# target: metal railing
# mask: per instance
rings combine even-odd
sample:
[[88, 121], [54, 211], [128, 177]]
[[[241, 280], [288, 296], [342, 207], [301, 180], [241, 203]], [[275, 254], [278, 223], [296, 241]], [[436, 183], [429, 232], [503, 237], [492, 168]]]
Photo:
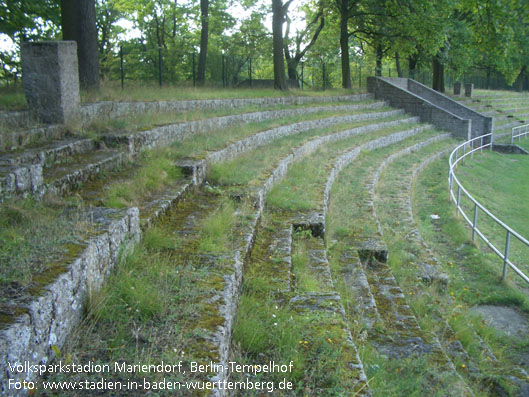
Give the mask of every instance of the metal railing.
[[518, 138], [520, 141], [523, 136], [525, 136], [529, 134], [529, 124], [525, 124], [527, 125], [524, 125], [512, 128], [511, 135], [511, 144], [515, 144], [514, 143], [515, 138]]
[[[509, 258], [511, 243], [511, 239], [516, 239], [529, 248], [529, 241], [500, 220], [486, 208], [475, 199], [461, 184], [454, 172], [455, 168], [459, 162], [464, 160], [464, 158], [488, 147], [492, 151], [493, 141], [493, 134], [487, 134], [471, 139], [456, 147], [452, 152], [449, 159], [449, 188], [451, 198], [457, 206], [457, 210], [463, 217], [472, 229], [472, 240], [474, 241], [477, 234], [503, 261], [503, 273], [502, 280], [506, 278], [508, 266], [525, 281], [529, 284], [529, 277], [522, 272]], [[505, 244], [502, 250], [495, 246], [478, 226], [478, 216], [480, 212], [487, 216], [504, 229], [506, 234]], [[462, 195], [465, 195], [473, 203], [473, 214], [469, 216], [462, 207], [461, 202]], [[527, 134], [527, 131], [521, 134]], [[514, 131], [512, 135], [514, 138]]]

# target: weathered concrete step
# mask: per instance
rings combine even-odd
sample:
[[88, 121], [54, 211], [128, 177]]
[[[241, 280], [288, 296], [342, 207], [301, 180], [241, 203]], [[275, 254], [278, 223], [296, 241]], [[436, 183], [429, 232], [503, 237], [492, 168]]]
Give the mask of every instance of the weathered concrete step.
[[498, 109], [501, 111], [507, 113], [525, 113], [528, 109], [527, 104], [526, 106], [520, 107], [502, 107]]
[[111, 119], [141, 113], [172, 112], [179, 112], [203, 109], [235, 109], [248, 106], [296, 105], [300, 105], [314, 103], [353, 102], [373, 99], [372, 94], [358, 94], [356, 95], [332, 96], [322, 97], [324, 96], [290, 96], [280, 97], [246, 98], [220, 99], [202, 100], [159, 101], [151, 102], [102, 102], [83, 105], [81, 111], [83, 123], [87, 124], [96, 119], [100, 120]]
[[[81, 321], [84, 303], [89, 293], [98, 288], [117, 262], [120, 252], [127, 252], [139, 238], [140, 234], [138, 208], [132, 208], [125, 210], [112, 210], [101, 208], [91, 208], [83, 215], [93, 222], [98, 231], [87, 237], [86, 241], [73, 247], [65, 255], [64, 261], [52, 264], [28, 287], [30, 291], [19, 294], [21, 301], [12, 300], [8, 309], [2, 304], [2, 320], [0, 326], [0, 382], [6, 386], [8, 377], [21, 381], [34, 381], [37, 375], [36, 371], [22, 372], [13, 372], [9, 370], [8, 363], [47, 363], [56, 356], [52, 346], [61, 346], [65, 343], [73, 327]], [[14, 310], [12, 305], [18, 305], [20, 310]], [[25, 297], [30, 294], [29, 302]]]
[[53, 140], [63, 139], [66, 133], [66, 129], [62, 126], [44, 126], [42, 127], [31, 128], [26, 130], [4, 131], [0, 132], [0, 152], [4, 152], [11, 151], [30, 145], [44, 144]]
[[0, 166], [0, 202], [15, 195], [25, 195], [31, 193], [38, 193], [42, 187], [43, 181], [43, 170], [41, 165], [28, 165], [26, 166]]
[[342, 169], [356, 159], [362, 151], [368, 151], [388, 146], [401, 141], [407, 138], [417, 134], [425, 130], [425, 126], [421, 126], [414, 129], [399, 132], [370, 141], [344, 153], [333, 161], [325, 186], [323, 196], [323, 207], [321, 211], [325, 219], [329, 206], [330, 192], [335, 181]]
[[[178, 346], [178, 349], [186, 352], [184, 357], [199, 362], [214, 362], [227, 367], [232, 326], [239, 297], [243, 264], [252, 249], [259, 211], [247, 214], [237, 208], [233, 215], [237, 221], [232, 234], [234, 239], [233, 246], [222, 253], [197, 252], [197, 237], [201, 232], [201, 222], [220, 207], [222, 197], [201, 191], [188, 200], [178, 203], [176, 208], [170, 211], [167, 219], [162, 220], [173, 232], [181, 237], [182, 241], [175, 253], [176, 264], [190, 265], [200, 273], [194, 281], [195, 294], [181, 303], [187, 305], [193, 304], [195, 308], [191, 319], [179, 319], [179, 332], [183, 335], [197, 335], [184, 346]], [[205, 374], [209, 380], [227, 380], [228, 372], [222, 372]], [[225, 391], [219, 394], [224, 395]]]
[[520, 114], [518, 113], [513, 113], [513, 116], [518, 119], [526, 123], [529, 118], [529, 113], [524, 113]]
[[[364, 110], [381, 108], [382, 104], [378, 102], [370, 105], [345, 105], [334, 107], [328, 107], [293, 109], [278, 110], [247, 113], [236, 115], [217, 117], [158, 127], [145, 131], [141, 131], [130, 133], [114, 133], [105, 135], [103, 139], [107, 146], [125, 145], [131, 154], [136, 154], [147, 149], [167, 145], [175, 141], [182, 140], [190, 137], [199, 132], [205, 132], [219, 130], [236, 124], [258, 122], [262, 121], [328, 111], [339, 110], [344, 112]], [[363, 119], [360, 114], [335, 118], [335, 123], [381, 117], [388, 117], [392, 115], [402, 114], [402, 112], [396, 111], [384, 115], [380, 112], [367, 112]], [[314, 120], [303, 123], [295, 123], [295, 125], [312, 125], [312, 128], [325, 125], [321, 120]], [[292, 125], [284, 127], [293, 129]], [[334, 118], [328, 118], [328, 123]]]
[[262, 275], [268, 279], [268, 287], [271, 292], [279, 298], [283, 294], [290, 292], [293, 288], [292, 261], [292, 233], [293, 229], [290, 223], [282, 221], [286, 215], [275, 211], [271, 214], [266, 212], [263, 216], [266, 220], [266, 226], [259, 227], [255, 244], [251, 254], [251, 262], [259, 264], [259, 270]]
[[[334, 343], [349, 360], [347, 364], [351, 371], [350, 377], [354, 380], [353, 392], [357, 395], [371, 395], [363, 365], [353, 340], [351, 332], [347, 321], [346, 314], [340, 294], [335, 291], [325, 245], [324, 237], [304, 236], [300, 234], [292, 234], [292, 244], [297, 239], [303, 240], [297, 242], [302, 244], [307, 256], [305, 267], [309, 274], [317, 280], [319, 292], [309, 291], [297, 294], [289, 300], [289, 306], [299, 315], [315, 314], [317, 320], [311, 323], [316, 333], [323, 333], [331, 323], [335, 331], [339, 331], [341, 335], [333, 340], [327, 337], [328, 343]], [[293, 224], [293, 228], [300, 232], [302, 227], [297, 214], [293, 214], [288, 222]], [[317, 212], [313, 217], [306, 215], [302, 218], [318, 218]], [[297, 289], [294, 283], [293, 292]]]
[[61, 195], [76, 189], [81, 185], [104, 171], [110, 171], [120, 167], [126, 161], [127, 157], [123, 152], [109, 150], [103, 150], [95, 152], [68, 157], [69, 163], [57, 164], [52, 168], [44, 168], [41, 164], [29, 165], [18, 165], [0, 166], [0, 201], [15, 196], [25, 196], [29, 194], [41, 195], [50, 192]]
[[71, 157], [71, 163], [63, 164], [58, 164], [52, 168], [43, 170], [43, 185], [39, 193], [51, 192], [58, 195], [63, 195], [77, 189], [83, 184], [89, 180], [94, 178], [103, 172], [115, 170], [122, 166], [127, 159], [126, 154], [120, 151], [106, 150], [102, 150], [93, 153]]
[[59, 162], [77, 154], [87, 153], [96, 149], [96, 145], [94, 141], [90, 139], [74, 139], [73, 138], [58, 141], [54, 141], [39, 147], [5, 153], [0, 153], [0, 166], [5, 165], [39, 164], [45, 166], [51, 166], [54, 162]]
[[[314, 237], [306, 238], [301, 237], [307, 254], [307, 259], [306, 268], [311, 275], [317, 280], [318, 286], [320, 291], [334, 291], [334, 286], [326, 251], [325, 243], [323, 239]], [[297, 235], [294, 235], [294, 239], [296, 239]]]
[[371, 330], [376, 323], [381, 323], [381, 318], [374, 298], [370, 288], [369, 283], [363, 269], [357, 250], [353, 249], [348, 249], [343, 251], [339, 259], [340, 267], [338, 275], [341, 279], [346, 290], [351, 293], [356, 304], [348, 306], [352, 313], [354, 313], [355, 317], [360, 319], [363, 329]]
[[[159, 101], [152, 101], [144, 102], [140, 101], [126, 102], [120, 102], [106, 101], [81, 105], [80, 113], [82, 123], [86, 125], [96, 120], [106, 120], [129, 116], [142, 113], [157, 113], [180, 112], [204, 109], [214, 110], [221, 109], [235, 109], [248, 106], [301, 105], [316, 103], [351, 102], [367, 100], [373, 100], [373, 96], [369, 94], [358, 94], [354, 95], [332, 96], [295, 96], [273, 97], [194, 100]], [[28, 110], [0, 112], [0, 125], [11, 128], [25, 128], [39, 124]]]
[[[304, 131], [330, 126], [336, 124], [379, 119], [389, 117], [399, 116], [405, 113], [400, 110], [392, 110], [392, 111], [369, 113], [347, 116], [325, 118], [323, 119], [296, 123], [263, 131], [233, 143], [225, 148], [215, 152], [206, 155], [206, 161], [212, 163], [230, 160], [239, 154], [266, 144], [276, 139], [289, 135], [297, 134]], [[309, 141], [304, 147], [319, 145], [323, 143], [344, 139], [355, 134], [363, 133], [376, 130], [383, 127], [389, 127], [403, 123], [413, 122], [417, 122], [419, 118], [406, 118], [404, 119], [386, 122], [376, 123], [327, 135], [322, 137], [313, 139], [311, 144]]]
[[[439, 274], [443, 275], [440, 264], [433, 252], [418, 230], [417, 223], [414, 217], [412, 203], [412, 193], [413, 185], [419, 174], [429, 165], [443, 156], [449, 154], [450, 148], [429, 156], [414, 168], [411, 177], [407, 178], [409, 180], [406, 192], [407, 201], [406, 205], [410, 221], [414, 224], [414, 231], [413, 238], [421, 244], [424, 248], [422, 252], [428, 257], [430, 265], [429, 278], [421, 277], [425, 283], [429, 283], [439, 278]], [[454, 362], [462, 362], [466, 363], [470, 377], [478, 381], [484, 381], [496, 383], [496, 380], [486, 378], [475, 365], [472, 359], [459, 340], [457, 335], [441, 313], [433, 312], [437, 316], [436, 321], [442, 324], [442, 332], [436, 333], [445, 351]], [[476, 331], [469, 321], [468, 326], [472, 331], [472, 336], [477, 342], [483, 355], [495, 366], [497, 372], [507, 377], [515, 382], [520, 388], [520, 390], [529, 390], [529, 384], [527, 381], [527, 372], [523, 369], [518, 367], [506, 368], [501, 368], [497, 359], [490, 348]], [[448, 296], [448, 300], [455, 305], [452, 298]], [[498, 385], [498, 390], [504, 392], [503, 388]], [[518, 391], [517, 395], [524, 395], [524, 392]]]

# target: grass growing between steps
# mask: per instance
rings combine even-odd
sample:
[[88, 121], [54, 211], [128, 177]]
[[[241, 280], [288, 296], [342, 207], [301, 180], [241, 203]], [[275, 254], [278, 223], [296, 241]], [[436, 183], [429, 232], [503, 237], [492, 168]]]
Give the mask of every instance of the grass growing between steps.
[[[290, 116], [295, 120], [300, 121], [349, 114], [377, 111], [378, 109], [369, 109], [353, 111], [335, 110], [325, 110], [325, 108], [335, 105], [344, 105], [353, 103], [350, 102], [346, 103], [326, 103], [320, 104], [316, 103], [309, 106], [288, 105], [256, 106], [249, 106], [242, 108], [233, 109], [199, 110], [191, 110], [183, 112], [144, 113], [139, 115], [100, 121], [96, 121], [83, 129], [81, 135], [91, 137], [97, 137], [102, 134], [113, 132], [128, 131], [126, 132], [144, 131], [156, 127], [212, 118], [224, 116], [241, 114], [259, 111], [306, 108], [314, 106], [323, 108], [321, 111], [298, 116]], [[357, 104], [367, 104], [373, 101], [362, 101]], [[381, 112], [386, 108], [380, 108]]]
[[81, 91], [81, 101], [86, 103], [111, 100], [118, 101], [149, 101], [172, 100], [207, 99], [276, 97], [285, 96], [319, 96], [342, 95], [349, 95], [357, 93], [362, 91], [356, 90], [351, 90], [339, 89], [324, 91], [301, 90], [293, 89], [286, 92], [270, 89], [239, 89], [199, 88], [176, 86], [169, 85], [161, 87], [157, 84], [143, 84], [136, 82], [125, 82], [125, 89], [122, 90], [119, 81], [111, 81], [101, 85], [99, 91]]
[[[265, 364], [271, 361], [281, 365], [292, 363], [292, 371], [285, 373], [262, 373], [249, 376], [252, 381], [274, 382], [276, 389], [280, 381], [285, 379], [293, 384], [293, 391], [274, 390], [273, 396], [295, 396], [318, 395], [333, 396], [354, 395], [361, 392], [352, 375], [356, 372], [350, 368], [348, 364], [356, 361], [355, 353], [348, 341], [348, 334], [343, 330], [347, 327], [340, 314], [330, 310], [304, 310], [291, 303], [289, 299], [313, 289], [317, 282], [309, 275], [310, 271], [306, 267], [308, 255], [306, 248], [313, 237], [305, 231], [295, 236], [296, 243], [294, 248], [293, 267], [295, 286], [291, 291], [284, 290], [289, 287], [277, 279], [278, 271], [284, 271], [289, 269], [276, 269], [279, 264], [287, 265], [280, 258], [275, 256], [270, 244], [274, 244], [274, 233], [285, 228], [284, 214], [266, 212], [257, 236], [257, 241], [245, 271], [239, 307], [234, 327], [232, 349], [230, 359], [242, 364], [253, 365]], [[235, 373], [231, 375], [233, 381], [244, 381], [246, 375]], [[235, 395], [253, 396], [262, 395], [262, 393], [245, 391]]]
[[272, 120], [245, 124], [239, 124], [215, 131], [214, 133], [210, 131], [197, 133], [188, 138], [178, 142], [173, 145], [175, 155], [191, 157], [204, 156], [206, 151], [211, 151], [219, 149], [231, 143], [262, 131], [295, 123], [300, 122], [319, 119], [323, 117], [344, 116], [355, 114], [373, 113], [387, 111], [393, 109], [385, 108], [378, 108], [380, 109], [364, 110], [346, 113], [342, 112], [326, 112], [295, 116]]
[[[230, 161], [212, 165], [207, 178], [216, 183], [224, 185], [232, 185], [260, 184], [277, 165], [278, 161], [285, 157], [296, 148], [315, 138], [366, 125], [397, 120], [402, 117], [392, 117], [353, 123], [342, 123], [323, 128], [310, 130], [302, 133], [278, 139], [269, 144], [245, 153]], [[355, 143], [361, 144], [367, 141], [386, 134], [416, 127], [417, 123], [403, 123], [396, 126], [383, 128], [373, 131], [362, 133], [337, 141], [341, 145], [347, 147]], [[307, 157], [312, 158], [312, 154]]]
[[[423, 264], [439, 269], [434, 259], [426, 251], [420, 239], [413, 236], [412, 231], [415, 224], [409, 217], [408, 192], [414, 167], [433, 154], [455, 146], [456, 141], [445, 141], [397, 159], [384, 171], [377, 187], [375, 206], [389, 252], [388, 264], [390, 265], [399, 284], [404, 291], [421, 327], [424, 331], [438, 336], [459, 373], [468, 380], [467, 384], [479, 395], [487, 395], [491, 392], [490, 377], [496, 374], [491, 364], [483, 354], [483, 350], [478, 348], [479, 339], [472, 340], [473, 335], [467, 327], [464, 336], [470, 359], [462, 352], [450, 352], [450, 343], [460, 338], [459, 334], [464, 328], [459, 326], [453, 335], [453, 329], [447, 326], [443, 319], [450, 321], [456, 320], [462, 315], [463, 306], [452, 300], [452, 287], [445, 288], [443, 283], [439, 281], [425, 282], [421, 280], [420, 275]], [[475, 374], [474, 367], [479, 371], [479, 375]]]
[[[242, 114], [246, 113], [290, 109], [300, 109], [312, 107], [326, 107], [348, 105], [352, 104], [357, 105], [365, 105], [375, 102], [368, 100], [363, 101], [333, 102], [312, 103], [299, 105], [249, 105], [239, 108], [201, 109], [181, 111], [159, 112], [154, 112], [129, 115], [125, 117], [115, 118], [107, 120], [95, 120], [89, 125], [83, 128], [82, 134], [92, 136], [97, 136], [101, 134], [122, 130], [129, 131], [142, 131], [159, 126], [175, 124], [210, 118]], [[321, 112], [325, 112], [324, 108]]]
[[190, 361], [218, 359], [204, 339], [206, 334], [217, 327], [219, 318], [215, 311], [215, 302], [209, 300], [223, 288], [222, 271], [226, 272], [221, 254], [231, 251], [235, 222], [240, 222], [246, 210], [245, 203], [238, 206], [242, 217], [234, 215], [234, 204], [220, 196], [211, 196], [202, 192], [188, 197], [187, 202], [181, 202], [161, 221], [147, 230], [133, 253], [123, 256], [111, 275], [100, 290], [91, 296], [86, 307], [86, 317], [82, 325], [74, 332], [74, 336], [61, 354], [76, 362], [91, 360], [101, 363], [125, 362], [129, 363], [158, 364], [162, 362], [176, 364], [182, 359], [187, 373], [155, 373], [115, 374], [116, 378], [146, 378], [150, 381], [180, 381], [191, 380], [195, 375], [189, 372]]
[[[375, 309], [360, 302], [368, 302], [370, 292], [364, 288], [352, 287], [351, 283], [355, 285], [357, 277], [354, 267], [361, 266], [357, 258], [344, 259], [344, 254], [355, 249], [358, 244], [362, 245], [364, 241], [379, 241], [383, 238], [378, 233], [378, 228], [372, 212], [372, 197], [368, 189], [380, 164], [388, 156], [434, 135], [431, 131], [390, 146], [362, 154], [351, 164], [343, 169], [332, 188], [327, 227], [327, 243], [329, 247], [329, 258], [336, 287], [342, 298], [354, 339], [359, 346], [360, 355], [375, 396], [426, 395], [445, 395], [453, 393], [458, 396], [461, 391], [461, 383], [441, 362], [437, 362], [438, 354], [413, 355], [407, 358], [392, 358], [376, 350], [372, 344], [388, 339], [398, 346], [400, 334], [407, 335], [412, 333], [412, 329], [403, 331], [402, 326], [384, 320], [384, 313], [395, 309], [385, 308], [383, 301], [377, 300], [379, 318]], [[416, 330], [415, 338], [425, 338], [429, 334]], [[370, 283], [371, 293], [375, 293], [379, 287]], [[434, 143], [430, 151], [444, 143]], [[390, 220], [395, 221], [394, 215]]]
[[[488, 326], [479, 318], [470, 314], [469, 308], [479, 305], [502, 305], [515, 307], [529, 314], [529, 297], [514, 285], [512, 271], [506, 282], [501, 282], [501, 273], [502, 263], [494, 254], [483, 248], [476, 247], [472, 242], [470, 232], [461, 219], [455, 215], [454, 205], [448, 200], [448, 188], [446, 178], [446, 157], [433, 163], [419, 177], [414, 188], [413, 203], [420, 231], [422, 235], [434, 251], [443, 268], [450, 278], [449, 289], [445, 292], [451, 296], [451, 302], [441, 302], [441, 306], [452, 307], [453, 311], [448, 320], [469, 354], [481, 368], [483, 372], [509, 392], [514, 393], [515, 387], [500, 374], [509, 374], [513, 367], [521, 360], [520, 355], [529, 352], [529, 338], [520, 339], [503, 335]], [[482, 346], [473, 334], [472, 328], [478, 333], [498, 359], [498, 364], [490, 361]], [[437, 214], [441, 219], [432, 220], [430, 214]], [[428, 301], [422, 305], [426, 310]], [[469, 321], [474, 326], [469, 328]]]
[[[21, 286], [27, 286], [35, 276], [47, 269], [51, 265], [55, 265], [63, 260], [65, 256], [69, 256], [71, 251], [75, 251], [83, 236], [92, 230], [91, 220], [83, 216], [83, 209], [75, 198], [68, 200], [50, 196], [46, 196], [42, 202], [31, 199], [14, 199], [4, 202], [0, 207], [0, 285], [3, 285], [2, 290], [7, 293], [5, 288], [9, 283], [14, 290]], [[0, 300], [4, 301], [4, 294], [0, 294]]]
[[461, 395], [451, 387], [451, 381], [453, 381], [447, 373], [440, 375], [435, 367], [428, 361], [426, 356], [413, 356], [397, 360], [390, 360], [385, 356], [377, 352], [377, 350], [368, 344], [364, 344], [360, 351], [361, 359], [365, 364], [366, 374], [370, 382], [370, 386], [373, 391], [373, 395], [383, 397], [390, 396], [394, 397], [407, 396], [421, 397], [426, 395], [433, 396], [450, 396]]
[[[400, 126], [382, 130], [349, 138], [345, 140], [323, 145], [314, 152], [309, 158], [307, 157], [293, 164], [290, 169], [284, 181], [274, 187], [271, 191], [268, 198], [268, 204], [272, 207], [281, 208], [295, 211], [300, 210], [315, 209], [320, 206], [323, 196], [324, 186], [332, 166], [333, 159], [359, 145], [380, 137], [389, 135], [400, 130]], [[423, 132], [414, 137], [410, 137], [411, 141], [415, 142], [425, 136], [431, 135], [431, 132]]]
[[113, 183], [105, 190], [102, 200], [103, 205], [113, 208], [123, 208], [127, 207], [138, 206], [142, 203], [147, 201], [165, 188], [183, 178], [183, 174], [180, 168], [176, 166], [172, 153], [168, 148], [145, 151], [140, 157], [139, 162], [139, 167], [134, 169], [126, 180], [120, 180], [119, 183]]
[[[481, 154], [476, 154], [473, 159], [470, 158], [456, 169], [456, 174], [464, 187], [473, 195], [475, 199], [487, 208], [501, 220], [527, 239], [529, 235], [529, 214], [526, 200], [529, 194], [529, 155], [510, 155], [486, 151]], [[480, 211], [478, 218], [478, 226], [501, 251], [505, 243], [505, 234], [504, 229]], [[529, 274], [529, 266], [526, 261], [529, 256], [529, 248], [513, 238], [510, 255], [514, 263], [518, 264], [524, 273]], [[461, 202], [467, 214], [473, 214], [473, 206], [469, 199], [463, 198]]]

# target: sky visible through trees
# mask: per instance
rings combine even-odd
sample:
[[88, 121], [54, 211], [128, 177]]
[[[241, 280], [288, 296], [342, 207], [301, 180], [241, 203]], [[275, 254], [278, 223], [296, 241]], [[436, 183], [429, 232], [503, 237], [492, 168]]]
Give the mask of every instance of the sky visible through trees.
[[[445, 77], [462, 80], [471, 75], [480, 74], [488, 86], [494, 78], [518, 89], [528, 89], [529, 41], [529, 6], [525, 0], [241, 0], [0, 0], [0, 56], [2, 64], [0, 80], [3, 85], [19, 82], [21, 74], [19, 54], [20, 42], [27, 41], [63, 39], [69, 21], [74, 24], [85, 19], [92, 21], [82, 26], [90, 32], [90, 24], [95, 24], [97, 43], [89, 46], [99, 64], [89, 67], [93, 76], [95, 70], [102, 80], [119, 80], [121, 72], [120, 52], [124, 59], [125, 79], [133, 81], [158, 81], [162, 75], [164, 84], [192, 84], [215, 86], [238, 86], [248, 79], [276, 79], [276, 88], [286, 89], [286, 78], [296, 85], [303, 81], [305, 86], [349, 88], [359, 82], [362, 76], [388, 74], [415, 77], [427, 73], [434, 88], [443, 91]], [[70, 6], [88, 10], [95, 6], [95, 20], [67, 12]], [[93, 77], [87, 80], [81, 75], [81, 81], [96, 87]], [[278, 84], [277, 77], [285, 73], [284, 82]], [[274, 36], [273, 20], [278, 33]]]

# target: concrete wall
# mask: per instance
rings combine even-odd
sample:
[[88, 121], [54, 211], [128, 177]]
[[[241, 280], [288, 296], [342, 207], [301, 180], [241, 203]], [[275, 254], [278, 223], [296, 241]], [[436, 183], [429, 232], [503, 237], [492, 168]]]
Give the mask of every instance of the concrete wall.
[[408, 85], [407, 89], [411, 92], [448, 111], [453, 114], [458, 116], [464, 119], [468, 119], [472, 120], [471, 129], [472, 137], [488, 134], [492, 132], [493, 122], [493, 118], [485, 116], [465, 106], [430, 88], [411, 79], [408, 79]]
[[403, 108], [406, 112], [420, 117], [421, 121], [430, 123], [441, 129], [451, 131], [455, 137], [466, 139], [470, 139], [472, 121], [458, 116], [403, 88], [405, 79], [395, 79], [396, 84], [386, 79], [375, 77], [368, 77], [368, 91], [375, 95], [375, 99], [383, 99], [390, 103], [392, 107]]

